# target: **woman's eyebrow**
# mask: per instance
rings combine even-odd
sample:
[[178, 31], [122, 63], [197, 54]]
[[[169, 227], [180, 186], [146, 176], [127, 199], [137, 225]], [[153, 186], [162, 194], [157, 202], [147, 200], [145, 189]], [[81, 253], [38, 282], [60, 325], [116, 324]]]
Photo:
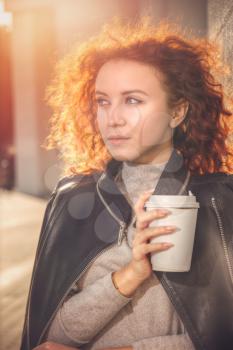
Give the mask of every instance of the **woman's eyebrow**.
[[[134, 93], [136, 92], [141, 93], [147, 96], [149, 96], [145, 91], [138, 89], [134, 89], [136, 90], [127, 90], [120, 93], [123, 95], [125, 95], [130, 93]], [[98, 90], [96, 90], [95, 94], [98, 95], [96, 94], [108, 96], [105, 92], [102, 92]]]

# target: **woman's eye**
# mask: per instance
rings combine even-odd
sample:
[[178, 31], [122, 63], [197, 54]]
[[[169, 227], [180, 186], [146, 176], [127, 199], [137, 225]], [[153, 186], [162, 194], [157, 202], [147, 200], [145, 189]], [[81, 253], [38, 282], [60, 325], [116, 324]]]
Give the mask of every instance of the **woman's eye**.
[[100, 99], [95, 99], [96, 103], [101, 106], [104, 105], [105, 105], [107, 104], [102, 102], [108, 102], [106, 100], [99, 98]]
[[132, 97], [129, 97], [126, 99], [127, 101], [132, 100], [137, 102], [129, 103], [131, 104], [135, 104], [142, 103], [142, 101]]
[[[102, 106], [109, 104], [110, 103], [106, 100], [101, 98], [97, 98], [96, 100], [95, 98], [95, 103], [96, 101], [97, 105]], [[142, 103], [142, 101], [132, 97], [127, 97], [126, 100], [126, 102], [130, 101], [129, 104], [137, 104]]]

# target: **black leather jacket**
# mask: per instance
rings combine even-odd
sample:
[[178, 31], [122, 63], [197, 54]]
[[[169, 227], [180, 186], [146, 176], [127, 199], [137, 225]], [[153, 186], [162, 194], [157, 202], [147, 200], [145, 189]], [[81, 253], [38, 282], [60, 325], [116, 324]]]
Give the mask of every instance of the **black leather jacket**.
[[[41, 230], [35, 261], [29, 294], [22, 338], [21, 350], [28, 350], [33, 348], [44, 341], [46, 332], [56, 312], [68, 294], [72, 285], [81, 276], [96, 257], [114, 244], [119, 244], [132, 216], [132, 211], [127, 201], [114, 182], [114, 177], [122, 163], [112, 159], [108, 164], [105, 172], [82, 176], [76, 175], [60, 180], [47, 205]], [[174, 151], [161, 176], [154, 193], [159, 194], [186, 194], [190, 190], [196, 197], [200, 205], [198, 215], [191, 269], [187, 272], [154, 272], [158, 277], [186, 328], [197, 350], [227, 350], [233, 349], [233, 175], [220, 173], [190, 176], [183, 163], [181, 156]]]

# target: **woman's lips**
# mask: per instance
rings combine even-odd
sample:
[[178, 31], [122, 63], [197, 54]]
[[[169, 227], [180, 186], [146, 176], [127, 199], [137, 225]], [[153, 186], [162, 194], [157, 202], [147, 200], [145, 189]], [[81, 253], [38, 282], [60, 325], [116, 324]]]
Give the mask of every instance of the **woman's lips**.
[[108, 138], [108, 142], [114, 145], [117, 145], [125, 142], [130, 139], [128, 138], [117, 138], [113, 137], [115, 138]]

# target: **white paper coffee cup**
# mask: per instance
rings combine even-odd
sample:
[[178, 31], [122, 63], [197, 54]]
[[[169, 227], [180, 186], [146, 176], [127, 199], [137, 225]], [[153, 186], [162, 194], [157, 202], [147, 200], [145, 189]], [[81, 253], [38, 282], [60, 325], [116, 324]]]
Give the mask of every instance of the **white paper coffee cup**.
[[196, 200], [196, 198], [189, 190], [189, 195], [186, 196], [182, 195], [152, 195], [145, 205], [147, 211], [160, 208], [163, 209], [167, 209], [172, 213], [164, 217], [153, 221], [150, 225], [150, 227], [175, 225], [177, 227], [177, 231], [156, 237], [151, 239], [150, 243], [168, 242], [174, 244], [174, 246], [164, 251], [151, 253], [152, 270], [172, 272], [183, 272], [190, 271], [196, 225], [197, 215], [199, 204]]

